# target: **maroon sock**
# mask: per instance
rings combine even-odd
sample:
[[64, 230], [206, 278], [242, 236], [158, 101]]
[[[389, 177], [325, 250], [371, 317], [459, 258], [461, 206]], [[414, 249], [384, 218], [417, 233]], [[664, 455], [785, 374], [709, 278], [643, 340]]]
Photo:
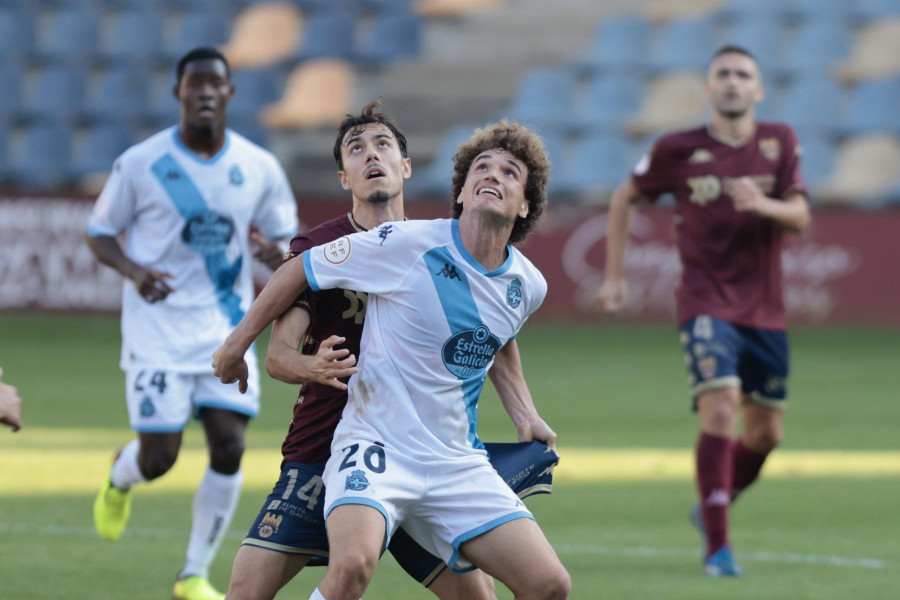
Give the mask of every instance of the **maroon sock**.
[[727, 532], [727, 509], [731, 499], [732, 461], [732, 441], [728, 438], [701, 432], [697, 441], [696, 452], [697, 481], [707, 541], [707, 557], [728, 543]]
[[731, 491], [731, 498], [732, 502], [748, 487], [757, 479], [769, 452], [760, 453], [747, 449], [739, 438], [733, 445], [733, 471]]

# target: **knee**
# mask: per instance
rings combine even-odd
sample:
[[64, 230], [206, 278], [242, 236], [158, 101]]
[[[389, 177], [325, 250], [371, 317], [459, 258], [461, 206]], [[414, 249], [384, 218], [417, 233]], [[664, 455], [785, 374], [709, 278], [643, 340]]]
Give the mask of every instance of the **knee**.
[[750, 450], [761, 454], [765, 454], [770, 452], [781, 443], [783, 436], [781, 429], [771, 428], [759, 429], [761, 430], [752, 431], [748, 437], [749, 438], [745, 443]]
[[210, 463], [213, 470], [222, 473], [231, 474], [235, 473], [239, 470], [241, 461], [245, 448], [245, 443], [242, 435], [213, 443], [210, 447]]
[[541, 587], [540, 594], [536, 597], [542, 600], [567, 600], [571, 591], [571, 578], [565, 568], [560, 565], [550, 576], [545, 579]]
[[328, 568], [332, 575], [344, 584], [348, 589], [359, 590], [360, 595], [373, 576], [377, 565], [378, 557], [373, 557], [361, 552], [352, 552], [335, 561], [334, 557], [330, 558]]
[[149, 447], [142, 445], [139, 453], [138, 460], [141, 472], [147, 480], [152, 480], [161, 476], [170, 470], [175, 463], [178, 455], [178, 448], [163, 446]]

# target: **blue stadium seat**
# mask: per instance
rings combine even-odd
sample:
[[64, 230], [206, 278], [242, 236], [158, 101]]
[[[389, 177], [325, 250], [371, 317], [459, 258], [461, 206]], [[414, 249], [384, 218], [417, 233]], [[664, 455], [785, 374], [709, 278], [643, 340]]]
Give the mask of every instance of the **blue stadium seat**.
[[624, 137], [610, 134], [592, 135], [580, 136], [574, 147], [571, 159], [564, 164], [556, 167], [556, 183], [553, 187], [557, 193], [568, 194], [608, 194], [628, 176], [633, 165], [630, 145]]
[[40, 59], [45, 61], [64, 62], [71, 64], [83, 64], [93, 60], [96, 55], [99, 30], [99, 20], [96, 13], [74, 9], [59, 11], [53, 15], [47, 28], [39, 38], [35, 54]]
[[27, 58], [34, 48], [35, 26], [33, 17], [25, 13], [4, 8], [0, 13], [0, 54], [5, 62], [15, 61], [20, 62]]
[[278, 101], [283, 91], [283, 80], [279, 71], [273, 67], [265, 69], [239, 70], [233, 70], [231, 80], [235, 87], [235, 93], [228, 105], [228, 112], [229, 124], [241, 123], [246, 125], [249, 121], [255, 124], [259, 128], [258, 113], [265, 105]]
[[[853, 2], [846, 0], [795, 0], [784, 3], [784, 11], [790, 20], [801, 26], [818, 22], [828, 22], [836, 24], [846, 24], [852, 21], [854, 10]], [[896, 0], [888, 0], [893, 2]]]
[[89, 95], [85, 110], [86, 116], [93, 121], [122, 123], [140, 121], [143, 117], [148, 105], [148, 97], [150, 88], [148, 75], [142, 70], [129, 66], [119, 66], [108, 69], [102, 74], [98, 83]]
[[674, 20], [665, 25], [659, 33], [651, 47], [647, 63], [650, 68], [659, 71], [672, 71], [705, 69], [712, 51], [717, 46], [714, 23], [711, 18], [691, 18]]
[[469, 139], [475, 129], [482, 125], [471, 123], [458, 125], [450, 128], [444, 134], [432, 160], [428, 165], [421, 169], [413, 168], [413, 173], [406, 187], [409, 194], [409, 198], [427, 196], [436, 197], [442, 199], [449, 199], [453, 174], [453, 163], [452, 158], [456, 152], [459, 144]]
[[840, 112], [842, 104], [840, 88], [832, 81], [815, 75], [794, 81], [784, 94], [780, 109], [776, 112], [777, 120], [786, 122], [795, 128], [823, 132], [833, 127], [836, 117]]
[[783, 58], [783, 52], [782, 45], [785, 35], [783, 28], [778, 21], [772, 21], [765, 18], [754, 17], [741, 20], [732, 27], [726, 39], [727, 43], [733, 44], [744, 47], [754, 55], [760, 67], [763, 79], [767, 79], [773, 67], [779, 64]]
[[4, 90], [0, 97], [0, 121], [8, 123], [17, 120], [21, 116], [22, 104], [23, 74], [22, 69], [13, 64], [8, 63], [0, 65], [0, 90]]
[[413, 9], [413, 0], [357, 0], [358, 8], [364, 12], [371, 12], [376, 14], [395, 13], [410, 13]]
[[371, 29], [363, 42], [359, 44], [355, 57], [357, 62], [367, 66], [381, 66], [399, 60], [417, 58], [421, 52], [422, 28], [421, 20], [414, 13], [408, 13], [387, 11], [377, 16], [372, 24]]
[[649, 44], [649, 26], [645, 20], [637, 17], [623, 16], [604, 21], [598, 26], [590, 47], [576, 62], [576, 66], [582, 73], [593, 74], [609, 70], [632, 72], [644, 64]]
[[219, 12], [195, 10], [182, 15], [176, 25], [171, 44], [163, 52], [163, 58], [168, 62], [176, 62], [185, 54], [197, 46], [221, 46], [228, 42], [231, 29], [231, 20]]
[[352, 60], [354, 52], [354, 43], [356, 22], [355, 17], [346, 12], [340, 11], [336, 12], [324, 11], [310, 17], [304, 21], [300, 47], [293, 57], [294, 62], [299, 62], [319, 58], [339, 58]]
[[506, 113], [511, 118], [522, 123], [529, 124], [543, 130], [565, 130], [570, 126], [572, 114], [575, 108], [575, 86], [574, 77], [568, 72], [558, 69], [538, 69], [529, 72], [524, 75]]
[[118, 14], [107, 32], [108, 36], [101, 45], [99, 53], [100, 58], [110, 64], [125, 64], [140, 65], [144, 67], [151, 65], [161, 53], [163, 34], [163, 24], [162, 17], [158, 14], [144, 11], [130, 10]]
[[812, 190], [826, 179], [831, 172], [835, 158], [835, 147], [824, 135], [810, 134], [804, 134], [798, 131], [798, 135], [803, 152], [801, 158], [801, 171], [808, 188]]
[[45, 68], [39, 73], [37, 82], [32, 94], [25, 99], [25, 114], [28, 119], [41, 120], [51, 120], [63, 123], [74, 123], [81, 118], [85, 100], [86, 82], [84, 73], [67, 65], [53, 65]]
[[87, 139], [81, 151], [77, 153], [69, 169], [70, 178], [77, 179], [91, 174], [109, 172], [116, 158], [137, 141], [137, 137], [134, 130], [126, 125], [107, 123], [90, 129], [87, 134]]
[[583, 98], [574, 113], [573, 128], [602, 129], [612, 129], [617, 127], [625, 117], [634, 112], [640, 104], [644, 87], [638, 78], [623, 74], [612, 73], [607, 76], [596, 77], [589, 82]]
[[778, 68], [786, 75], [790, 77], [819, 74], [824, 76], [829, 68], [848, 55], [851, 42], [851, 31], [843, 22], [819, 19], [801, 23], [788, 47]]
[[758, 18], [777, 19], [785, 18], [788, 14], [787, 7], [790, 3], [783, 0], [732, 0], [718, 10], [717, 17], [720, 20], [725, 20], [733, 23], [737, 23], [746, 19]]
[[844, 116], [837, 124], [836, 131], [841, 135], [857, 135], [882, 131], [900, 134], [900, 113], [898, 109], [900, 105], [900, 78], [884, 80], [866, 80], [859, 84], [851, 93], [847, 111]]
[[180, 104], [173, 94], [173, 88], [175, 84], [174, 68], [172, 74], [162, 78], [155, 78], [150, 85], [149, 104], [145, 112], [142, 124], [151, 128], [155, 131], [177, 124], [180, 118]]
[[8, 185], [11, 172], [9, 161], [9, 142], [10, 132], [8, 128], [1, 124], [0, 125], [0, 185]]
[[869, 21], [892, 17], [900, 16], [900, 4], [895, 0], [858, 0], [856, 8], [854, 12], [862, 20]]
[[20, 155], [12, 158], [10, 166], [12, 182], [15, 186], [30, 190], [42, 189], [47, 190], [58, 188], [66, 183], [71, 147], [71, 132], [60, 124], [45, 122], [30, 127], [25, 133]]

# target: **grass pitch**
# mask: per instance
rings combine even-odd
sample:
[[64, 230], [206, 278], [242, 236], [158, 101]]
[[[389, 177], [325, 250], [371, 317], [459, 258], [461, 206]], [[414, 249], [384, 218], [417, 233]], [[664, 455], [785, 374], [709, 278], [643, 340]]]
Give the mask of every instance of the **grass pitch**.
[[[556, 472], [553, 495], [533, 497], [527, 501], [573, 577], [573, 599], [707, 599], [842, 600], [850, 598], [896, 599], [900, 574], [900, 519], [895, 508], [900, 492], [900, 454], [897, 443], [900, 333], [893, 331], [810, 329], [792, 333], [793, 361], [785, 444], [767, 465], [762, 481], [732, 511], [732, 541], [746, 574], [738, 580], [711, 580], [702, 575], [699, 538], [686, 518], [694, 497], [690, 451], [696, 432], [674, 327], [601, 323], [594, 326], [529, 324], [519, 337], [527, 379], [541, 413], [557, 431], [563, 460]], [[24, 429], [16, 434], [0, 430], [0, 596], [4, 599], [167, 599], [186, 547], [192, 493], [205, 465], [202, 432], [195, 424], [189, 428], [178, 465], [161, 480], [137, 489], [131, 523], [118, 543], [103, 542], [92, 532], [91, 503], [115, 449], [130, 440], [122, 389], [125, 379], [117, 367], [119, 347], [118, 319], [111, 317], [0, 313], [0, 365], [24, 399]], [[224, 590], [238, 545], [278, 473], [279, 449], [297, 390], [264, 378], [262, 415], [251, 425], [245, 462], [246, 482], [237, 516], [211, 573], [212, 581]], [[365, 599], [400, 600], [434, 597], [408, 578], [386, 554]], [[490, 388], [481, 402], [480, 436], [491, 441], [513, 441], [514, 432]], [[278, 596], [305, 599], [325, 571], [308, 568]], [[512, 597], [501, 585], [497, 597], [506, 600]]]

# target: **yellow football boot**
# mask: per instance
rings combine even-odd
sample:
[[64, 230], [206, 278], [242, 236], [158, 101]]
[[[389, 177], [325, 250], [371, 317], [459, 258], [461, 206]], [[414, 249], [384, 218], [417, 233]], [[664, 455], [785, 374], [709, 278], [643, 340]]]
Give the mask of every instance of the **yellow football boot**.
[[206, 578], [195, 575], [176, 580], [173, 589], [173, 597], [177, 600], [224, 600], [226, 595], [217, 591]]
[[113, 486], [107, 478], [102, 486], [95, 500], [93, 508], [95, 527], [101, 538], [112, 541], [116, 540], [121, 536], [130, 515], [132, 490], [123, 491]]

